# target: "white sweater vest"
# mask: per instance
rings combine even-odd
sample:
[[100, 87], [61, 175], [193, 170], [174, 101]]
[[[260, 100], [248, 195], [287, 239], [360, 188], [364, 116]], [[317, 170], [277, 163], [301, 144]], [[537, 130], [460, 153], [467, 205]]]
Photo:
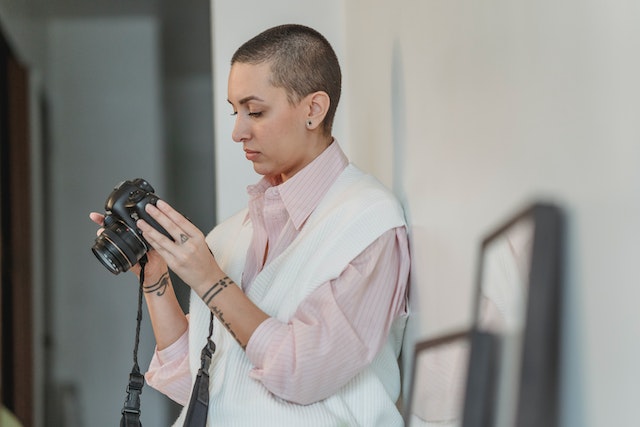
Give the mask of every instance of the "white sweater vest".
[[[210, 400], [208, 426], [241, 427], [261, 426], [288, 427], [378, 426], [385, 427], [402, 426], [402, 419], [395, 405], [400, 391], [400, 378], [397, 360], [406, 318], [396, 319], [386, 343], [370, 365], [329, 398], [309, 405], [300, 405], [285, 401], [272, 394], [258, 381], [249, 377], [248, 373], [253, 367], [245, 353], [217, 319], [214, 328], [214, 340], [217, 347], [210, 370]], [[387, 230], [405, 225], [402, 209], [392, 194], [372, 177], [349, 165], [334, 184], [305, 224], [300, 234], [284, 252], [261, 271], [250, 288], [248, 297], [269, 315], [283, 322], [288, 322], [304, 298], [328, 280], [338, 277], [350, 261]], [[240, 283], [247, 250], [251, 240], [252, 228], [245, 209], [218, 226], [207, 237], [207, 241], [221, 267], [235, 283]], [[197, 295], [191, 292], [189, 338], [191, 371], [194, 378], [200, 364], [199, 355], [208, 333], [209, 309]], [[182, 427], [186, 408], [174, 425]]]

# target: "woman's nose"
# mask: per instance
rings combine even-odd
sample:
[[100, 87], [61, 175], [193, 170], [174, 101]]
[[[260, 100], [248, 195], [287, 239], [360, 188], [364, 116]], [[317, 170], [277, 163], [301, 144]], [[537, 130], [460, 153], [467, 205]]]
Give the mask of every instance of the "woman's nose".
[[233, 141], [238, 142], [242, 142], [248, 139], [248, 127], [241, 117], [239, 113], [236, 116], [234, 126], [232, 133], [232, 137]]

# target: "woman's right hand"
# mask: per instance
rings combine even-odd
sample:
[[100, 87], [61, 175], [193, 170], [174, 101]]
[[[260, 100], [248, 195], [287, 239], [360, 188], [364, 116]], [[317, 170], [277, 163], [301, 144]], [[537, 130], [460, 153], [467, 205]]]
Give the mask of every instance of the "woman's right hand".
[[[151, 249], [147, 254], [148, 261], [145, 267], [145, 283], [155, 283], [168, 271], [168, 267], [165, 261], [155, 250]], [[104, 215], [96, 212], [91, 212], [89, 216], [92, 221], [102, 227], [97, 230], [97, 235], [100, 235], [104, 230], [103, 226], [104, 224]], [[130, 270], [138, 277], [141, 269], [139, 264], [135, 264]]]

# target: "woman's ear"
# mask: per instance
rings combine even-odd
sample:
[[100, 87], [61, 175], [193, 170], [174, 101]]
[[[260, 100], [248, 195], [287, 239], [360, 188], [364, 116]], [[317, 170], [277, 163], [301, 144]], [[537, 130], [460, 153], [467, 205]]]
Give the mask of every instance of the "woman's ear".
[[312, 130], [320, 127], [327, 113], [330, 106], [330, 99], [327, 93], [323, 91], [318, 91], [307, 95], [307, 102], [308, 110], [306, 120], [306, 125], [308, 129]]

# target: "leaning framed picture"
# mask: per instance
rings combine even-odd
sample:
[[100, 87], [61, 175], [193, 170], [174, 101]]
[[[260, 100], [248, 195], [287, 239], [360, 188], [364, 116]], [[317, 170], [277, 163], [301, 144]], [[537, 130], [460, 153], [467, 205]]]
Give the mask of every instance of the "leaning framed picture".
[[563, 222], [560, 208], [552, 204], [542, 203], [533, 203], [510, 217], [484, 237], [481, 244], [477, 275], [477, 283], [473, 329], [493, 334], [500, 342], [499, 351], [496, 357], [499, 361], [496, 377], [496, 397], [493, 410], [495, 417], [493, 427], [557, 427], [558, 374], [560, 331], [562, 248]]
[[418, 342], [415, 346], [414, 350], [411, 381], [404, 415], [406, 427], [415, 427], [436, 425], [447, 426], [459, 426], [461, 421], [464, 402], [468, 364], [471, 347], [471, 334], [467, 331], [459, 331], [439, 337]]

